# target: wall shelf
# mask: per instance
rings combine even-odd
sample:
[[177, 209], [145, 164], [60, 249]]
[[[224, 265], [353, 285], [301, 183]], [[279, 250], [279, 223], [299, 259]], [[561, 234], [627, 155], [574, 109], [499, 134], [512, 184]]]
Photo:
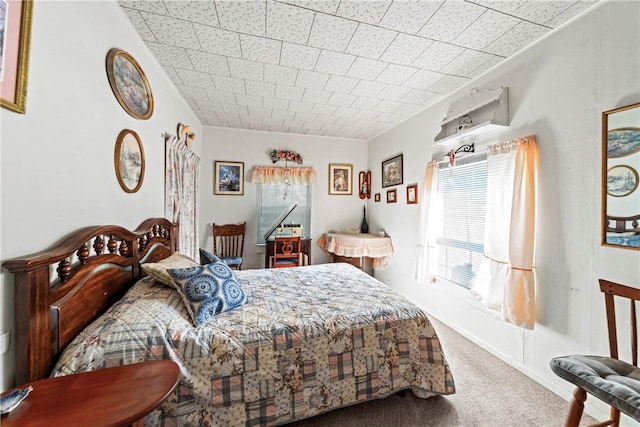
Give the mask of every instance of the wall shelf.
[[[493, 90], [479, 90], [475, 89], [465, 98], [451, 105], [446, 116], [443, 120], [440, 133], [435, 138], [435, 146], [448, 146], [505, 127], [509, 125], [508, 95], [508, 87], [501, 87]], [[471, 126], [464, 128], [459, 127], [460, 121], [466, 116], [472, 120]]]

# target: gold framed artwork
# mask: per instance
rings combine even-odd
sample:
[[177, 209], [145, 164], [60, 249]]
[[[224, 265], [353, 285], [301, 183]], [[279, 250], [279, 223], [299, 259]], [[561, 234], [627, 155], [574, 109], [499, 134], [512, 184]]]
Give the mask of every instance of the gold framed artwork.
[[214, 194], [219, 195], [244, 195], [244, 162], [222, 161], [214, 161]]
[[400, 154], [382, 161], [382, 188], [398, 185], [403, 183], [403, 154]]
[[395, 189], [391, 189], [393, 190], [387, 190], [386, 197], [387, 204], [388, 203], [396, 203], [397, 201], [397, 190]]
[[135, 131], [126, 129], [118, 134], [114, 152], [114, 163], [116, 175], [119, 184], [124, 191], [128, 193], [134, 193], [138, 191], [142, 185], [145, 172], [145, 160], [144, 151], [141, 139]]
[[406, 186], [406, 198], [407, 204], [417, 204], [418, 202], [418, 188], [417, 184], [411, 184]]
[[24, 114], [26, 110], [26, 101], [30, 47], [33, 0], [0, 0], [0, 105], [4, 108], [19, 113]]
[[117, 48], [113, 48], [108, 53], [106, 61], [107, 75], [112, 90], [119, 103], [125, 111], [133, 117], [139, 119], [147, 119], [151, 117], [154, 107], [154, 102], [152, 93], [146, 75], [138, 63], [129, 53]]
[[353, 167], [351, 164], [336, 164], [333, 163], [329, 164], [328, 183], [329, 195], [352, 195]]

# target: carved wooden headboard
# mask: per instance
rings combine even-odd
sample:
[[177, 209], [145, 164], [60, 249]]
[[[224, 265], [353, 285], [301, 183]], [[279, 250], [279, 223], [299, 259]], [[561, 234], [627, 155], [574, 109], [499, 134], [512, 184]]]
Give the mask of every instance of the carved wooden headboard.
[[15, 275], [16, 385], [47, 377], [60, 353], [75, 336], [123, 295], [143, 274], [140, 264], [144, 262], [156, 262], [176, 252], [179, 226], [163, 218], [152, 218], [145, 221], [133, 232], [116, 225], [86, 227], [72, 233], [48, 249], [29, 256], [8, 260], [2, 265]]

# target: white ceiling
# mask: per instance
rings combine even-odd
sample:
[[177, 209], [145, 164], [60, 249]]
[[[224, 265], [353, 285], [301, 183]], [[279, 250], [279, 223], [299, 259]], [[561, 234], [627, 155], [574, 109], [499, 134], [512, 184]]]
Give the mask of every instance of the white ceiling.
[[204, 125], [362, 139], [369, 139], [403, 121], [595, 4], [598, 0], [568, 0], [554, 1], [526, 0], [250, 0], [199, 1], [166, 0], [162, 1], [118, 1], [136, 29]]

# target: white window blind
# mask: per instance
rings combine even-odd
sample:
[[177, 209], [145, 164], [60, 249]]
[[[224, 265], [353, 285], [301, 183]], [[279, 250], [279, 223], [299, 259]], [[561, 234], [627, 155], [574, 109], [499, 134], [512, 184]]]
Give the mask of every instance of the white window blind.
[[264, 235], [283, 212], [293, 204], [297, 204], [297, 206], [290, 215], [286, 218], [285, 223], [295, 223], [303, 225], [303, 236], [310, 236], [311, 212], [311, 185], [262, 184], [257, 184], [257, 244], [265, 244]]
[[465, 164], [457, 165], [452, 169], [445, 165], [440, 170], [440, 185], [439, 192], [442, 204], [442, 224], [437, 241], [439, 255], [436, 270], [437, 275], [466, 288], [470, 288], [473, 280], [476, 276], [483, 255], [484, 247], [485, 216], [487, 180], [487, 163], [485, 158]]

